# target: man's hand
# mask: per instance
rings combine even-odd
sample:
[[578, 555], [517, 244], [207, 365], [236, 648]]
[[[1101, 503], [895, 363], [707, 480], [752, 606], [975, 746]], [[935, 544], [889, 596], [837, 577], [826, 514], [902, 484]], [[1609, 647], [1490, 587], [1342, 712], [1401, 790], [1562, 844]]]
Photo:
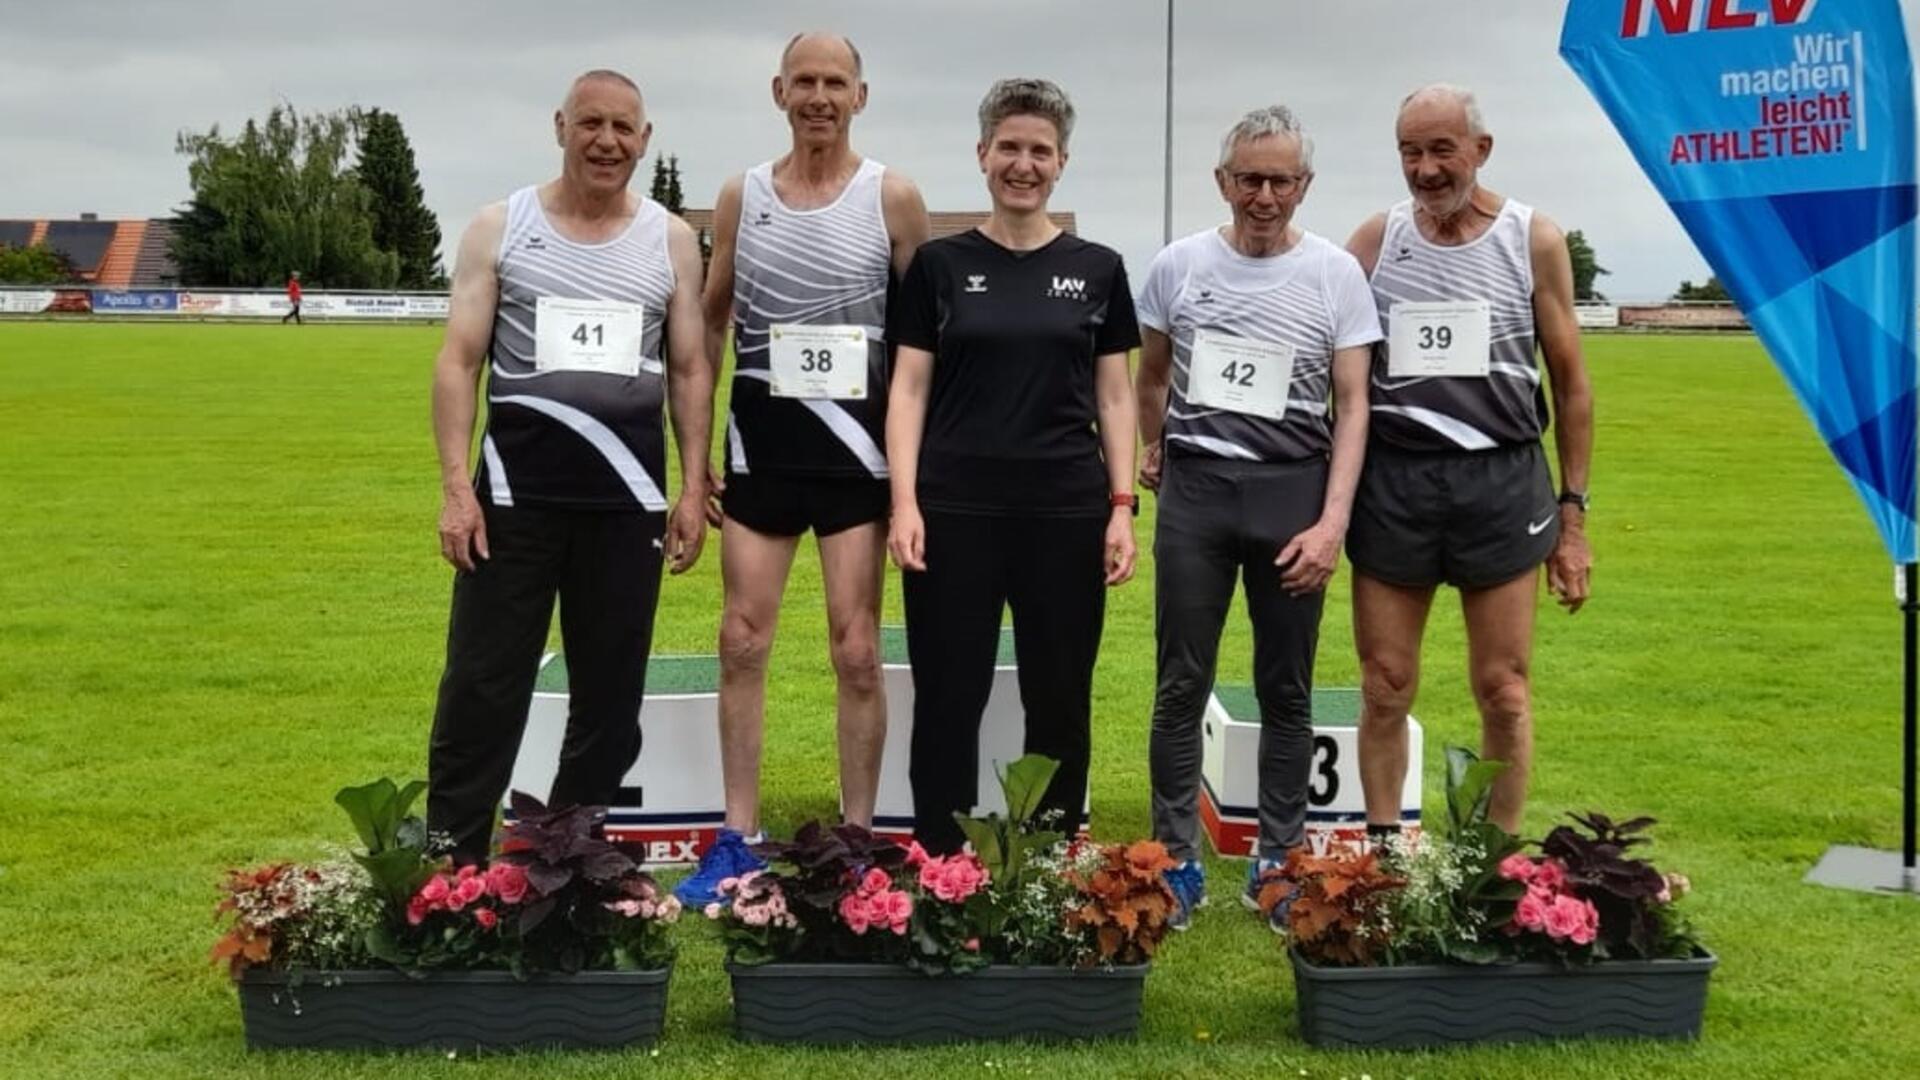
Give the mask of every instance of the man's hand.
[[1157, 442], [1144, 446], [1139, 471], [1139, 485], [1149, 491], [1158, 492], [1162, 476], [1163, 453], [1162, 444]]
[[1122, 506], [1113, 508], [1105, 535], [1106, 569], [1105, 581], [1108, 586], [1118, 586], [1130, 580], [1134, 573], [1137, 554], [1132, 507]]
[[1281, 587], [1289, 596], [1299, 596], [1324, 589], [1335, 571], [1345, 530], [1323, 519], [1289, 540], [1273, 561], [1281, 570]]
[[707, 525], [705, 492], [684, 488], [669, 515], [665, 548], [669, 571], [673, 574], [681, 574], [692, 568], [697, 562], [703, 547]]
[[716, 473], [712, 475], [704, 501], [706, 521], [715, 528], [722, 527], [724, 520], [724, 513], [722, 509], [722, 498], [726, 484], [722, 475]]
[[1584, 532], [1584, 516], [1577, 509], [1563, 509], [1559, 538], [1546, 563], [1549, 590], [1570, 614], [1578, 612], [1589, 597], [1592, 557], [1590, 546]]
[[462, 572], [473, 573], [479, 562], [490, 558], [484, 516], [473, 490], [460, 485], [447, 491], [438, 527], [442, 557]]
[[888, 539], [888, 548], [896, 565], [903, 571], [925, 571], [925, 525], [917, 506], [896, 504], [893, 508]]

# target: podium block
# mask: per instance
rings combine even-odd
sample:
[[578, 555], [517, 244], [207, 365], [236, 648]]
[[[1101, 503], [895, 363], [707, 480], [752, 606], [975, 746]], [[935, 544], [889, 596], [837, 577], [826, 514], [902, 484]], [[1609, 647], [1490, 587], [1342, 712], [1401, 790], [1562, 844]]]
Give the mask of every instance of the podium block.
[[[643, 731], [640, 758], [628, 772], [609, 811], [607, 834], [618, 839], [645, 844], [648, 866], [693, 864], [715, 838], [724, 820], [724, 799], [717, 714], [718, 660], [710, 656], [656, 656], [649, 659], [646, 692], [637, 722]], [[510, 787], [546, 800], [556, 774], [568, 713], [568, 684], [564, 657], [552, 653], [542, 661]], [[511, 807], [503, 806], [504, 819], [511, 822]]]
[[[1203, 781], [1200, 801], [1201, 821], [1215, 850], [1224, 856], [1253, 857], [1257, 852], [1260, 712], [1251, 686], [1216, 685], [1203, 720]], [[1359, 690], [1349, 688], [1327, 688], [1313, 691], [1314, 750], [1306, 828], [1309, 847], [1317, 855], [1336, 842], [1357, 843], [1365, 839], [1365, 810], [1358, 763]], [[1420, 723], [1409, 717], [1408, 772], [1400, 801], [1403, 827], [1417, 830], [1421, 817], [1423, 733]]]
[[[911, 835], [914, 819], [909, 763], [913, 718], [914, 685], [903, 626], [882, 627], [881, 646], [888, 721], [874, 821], [875, 831], [900, 838]], [[979, 762], [976, 783], [976, 813], [1005, 812], [1005, 805], [998, 781], [999, 769], [1024, 755], [1024, 715], [1019, 696], [1012, 627], [1002, 626], [992, 686], [981, 724]]]

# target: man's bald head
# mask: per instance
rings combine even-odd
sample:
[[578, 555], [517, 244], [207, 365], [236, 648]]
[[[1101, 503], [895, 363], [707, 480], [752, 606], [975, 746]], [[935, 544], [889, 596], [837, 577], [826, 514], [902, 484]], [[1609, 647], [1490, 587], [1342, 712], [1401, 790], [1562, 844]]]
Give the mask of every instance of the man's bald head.
[[859, 51], [850, 38], [842, 35], [819, 32], [801, 32], [790, 39], [781, 54], [780, 73], [783, 77], [788, 73], [790, 64], [796, 50], [804, 45], [810, 48], [824, 48], [842, 51], [850, 64], [856, 80], [863, 78], [863, 62]]
[[641, 90], [633, 80], [621, 72], [610, 69], [593, 69], [579, 75], [571, 84], [561, 107], [562, 114], [571, 115], [575, 101], [582, 89], [588, 86], [616, 85], [631, 93], [639, 112], [644, 114], [644, 102]]

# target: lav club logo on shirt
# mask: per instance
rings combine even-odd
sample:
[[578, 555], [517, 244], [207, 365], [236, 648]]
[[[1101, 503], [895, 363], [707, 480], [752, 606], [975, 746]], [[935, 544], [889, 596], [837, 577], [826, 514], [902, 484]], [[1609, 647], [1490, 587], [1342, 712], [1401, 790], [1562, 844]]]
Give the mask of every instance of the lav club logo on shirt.
[[1079, 301], [1086, 300], [1085, 280], [1080, 278], [1053, 276], [1051, 286], [1045, 294], [1048, 298], [1062, 298]]

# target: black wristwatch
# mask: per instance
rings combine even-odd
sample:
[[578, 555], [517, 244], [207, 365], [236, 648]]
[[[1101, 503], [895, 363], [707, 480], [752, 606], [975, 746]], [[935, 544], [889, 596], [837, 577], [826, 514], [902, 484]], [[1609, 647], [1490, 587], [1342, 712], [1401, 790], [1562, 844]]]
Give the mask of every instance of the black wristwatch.
[[1588, 512], [1590, 504], [1590, 498], [1588, 493], [1569, 490], [1564, 490], [1559, 494], [1558, 501], [1560, 505], [1575, 505], [1584, 513]]

